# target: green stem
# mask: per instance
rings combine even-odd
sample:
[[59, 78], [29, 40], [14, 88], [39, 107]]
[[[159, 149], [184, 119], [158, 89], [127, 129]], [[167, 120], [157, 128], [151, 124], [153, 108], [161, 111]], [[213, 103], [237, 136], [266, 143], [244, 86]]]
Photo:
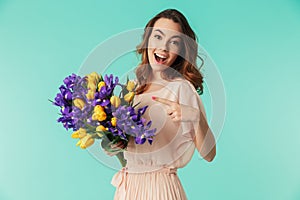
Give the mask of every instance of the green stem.
[[127, 162], [125, 158], [124, 159], [124, 155], [123, 152], [120, 152], [116, 154], [117, 157], [120, 162], [122, 167], [125, 167]]

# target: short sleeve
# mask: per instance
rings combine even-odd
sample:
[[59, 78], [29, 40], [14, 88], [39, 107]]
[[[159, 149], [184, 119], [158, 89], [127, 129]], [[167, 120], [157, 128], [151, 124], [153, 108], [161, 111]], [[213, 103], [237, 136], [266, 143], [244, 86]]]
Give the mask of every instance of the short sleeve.
[[[201, 99], [199, 95], [192, 84], [188, 81], [186, 80], [185, 79], [179, 87], [178, 98], [178, 103], [184, 105], [190, 106], [198, 110], [198, 111], [203, 113], [203, 115], [206, 120], [206, 113]], [[184, 119], [192, 119], [192, 121], [184, 121], [186, 120], [179, 122], [181, 123], [180, 125], [182, 129], [182, 135], [189, 138], [193, 141], [195, 134], [195, 130], [198, 130], [199, 122], [199, 118], [195, 116], [192, 115], [195, 113], [192, 113], [188, 110], [183, 109], [181, 114]]]

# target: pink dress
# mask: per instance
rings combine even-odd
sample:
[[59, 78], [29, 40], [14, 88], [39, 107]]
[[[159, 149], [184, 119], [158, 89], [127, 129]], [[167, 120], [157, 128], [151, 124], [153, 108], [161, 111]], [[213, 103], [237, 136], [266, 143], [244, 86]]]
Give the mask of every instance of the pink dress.
[[143, 145], [135, 144], [134, 140], [130, 140], [127, 149], [123, 154], [128, 164], [114, 175], [111, 182], [116, 188], [114, 200], [186, 200], [187, 197], [177, 174], [177, 169], [185, 166], [191, 159], [195, 150], [195, 145], [193, 141], [195, 135], [193, 122], [174, 122], [167, 113], [168, 105], [163, 104], [152, 100], [151, 97], [155, 96], [168, 99], [186, 105], [192, 106], [195, 108], [204, 110], [201, 99], [192, 85], [189, 81], [182, 79], [170, 82], [162, 88], [156, 91], [136, 95], [134, 99], [134, 104], [141, 102], [136, 108], [137, 109], [147, 105], [149, 106], [143, 116], [147, 121], [152, 120], [151, 128], [157, 128], [156, 134], [151, 145], [146, 141]]

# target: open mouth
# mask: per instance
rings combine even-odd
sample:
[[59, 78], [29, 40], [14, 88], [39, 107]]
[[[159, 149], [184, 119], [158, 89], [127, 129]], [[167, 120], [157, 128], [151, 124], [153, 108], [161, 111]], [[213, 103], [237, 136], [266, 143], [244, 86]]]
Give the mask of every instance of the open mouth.
[[163, 55], [156, 53], [154, 53], [154, 56], [157, 63], [162, 64], [166, 61], [167, 57]]

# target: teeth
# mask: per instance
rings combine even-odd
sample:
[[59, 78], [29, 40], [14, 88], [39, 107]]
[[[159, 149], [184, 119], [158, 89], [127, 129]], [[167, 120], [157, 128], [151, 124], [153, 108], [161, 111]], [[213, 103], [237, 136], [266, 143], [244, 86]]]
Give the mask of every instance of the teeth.
[[159, 57], [165, 59], [166, 57], [166, 56], [156, 53], [155, 54]]

